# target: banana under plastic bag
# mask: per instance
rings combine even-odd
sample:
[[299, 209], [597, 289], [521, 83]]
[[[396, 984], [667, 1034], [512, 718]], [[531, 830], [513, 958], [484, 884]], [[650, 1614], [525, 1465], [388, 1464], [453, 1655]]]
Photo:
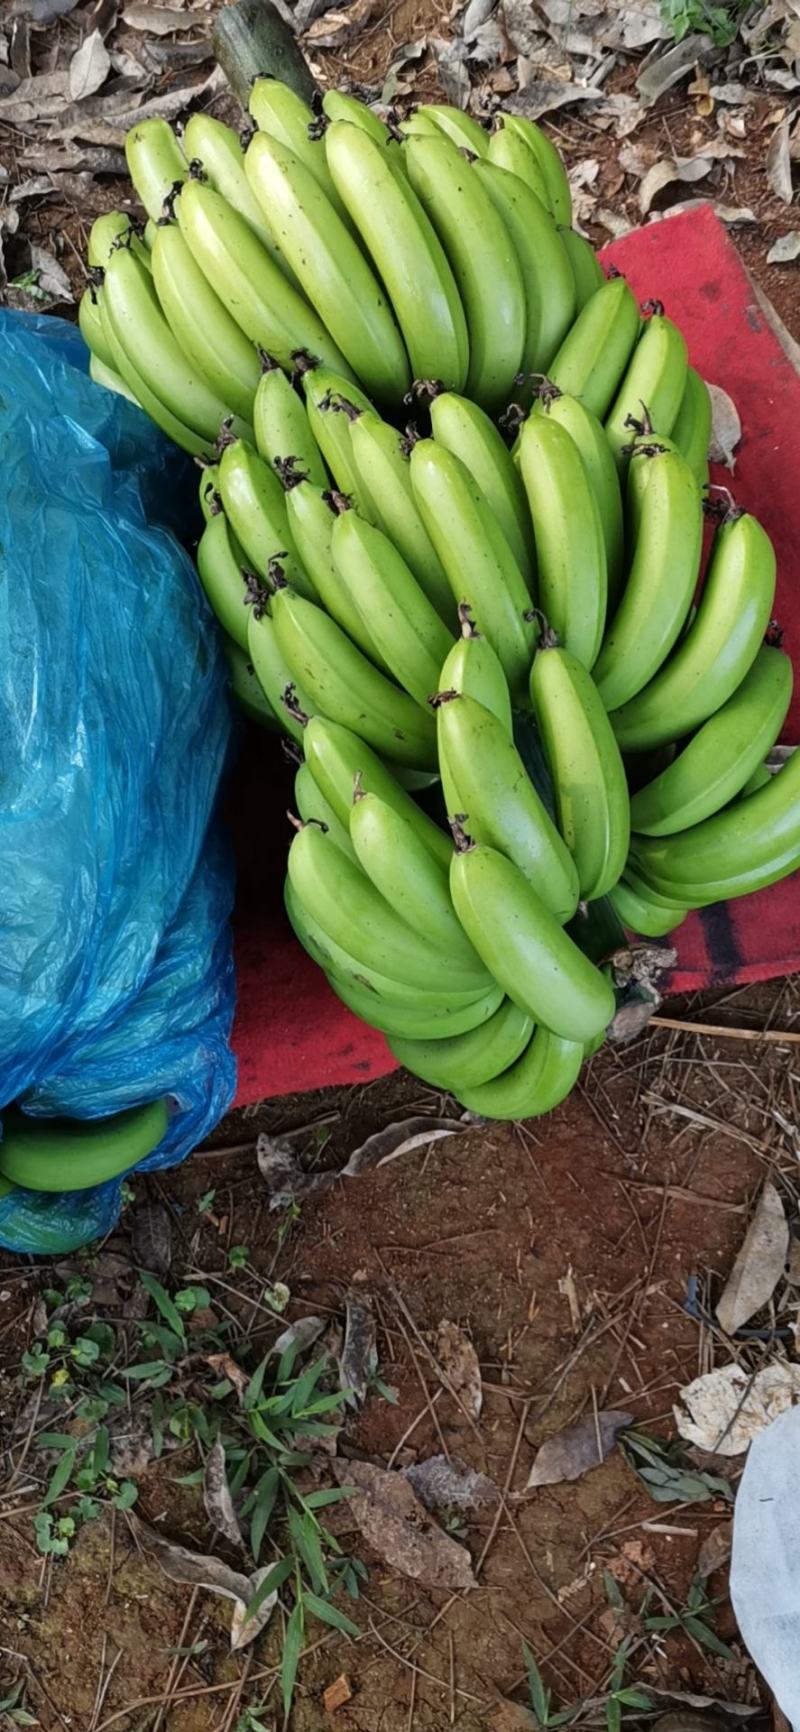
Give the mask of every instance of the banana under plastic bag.
[[[216, 627], [192, 566], [171, 531], [191, 524], [197, 485], [192, 467], [130, 403], [93, 385], [86, 372], [88, 354], [76, 329], [59, 320], [0, 310], [0, 936], [0, 1112], [14, 1100], [30, 1115], [95, 1119], [165, 1096], [170, 1112], [166, 1134], [142, 1165], [159, 1168], [183, 1160], [227, 1108], [234, 1092], [235, 1066], [229, 1043], [235, 991], [229, 917], [233, 894], [233, 866], [215, 812], [231, 739], [231, 718]], [[42, 1194], [16, 1188], [0, 1194], [0, 1246], [27, 1252], [62, 1252], [110, 1229], [119, 1210], [121, 1179], [71, 1193], [66, 1170], [63, 1192]]]

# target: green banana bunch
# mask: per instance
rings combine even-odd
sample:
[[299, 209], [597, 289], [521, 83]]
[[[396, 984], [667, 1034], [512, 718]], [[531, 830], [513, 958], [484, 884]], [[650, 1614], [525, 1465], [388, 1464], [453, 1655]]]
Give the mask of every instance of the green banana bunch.
[[248, 561], [261, 578], [270, 578], [273, 562], [279, 562], [281, 574], [302, 595], [314, 600], [315, 590], [301, 564], [290, 532], [283, 488], [279, 478], [245, 439], [233, 439], [224, 445], [219, 462], [219, 489], [228, 522]]
[[578, 1078], [585, 1052], [584, 1044], [557, 1036], [542, 1026], [533, 1033], [524, 1052], [505, 1073], [483, 1084], [460, 1091], [458, 1100], [467, 1110], [486, 1117], [514, 1121], [543, 1114], [552, 1110], [567, 1098]]
[[457, 986], [463, 972], [469, 976], [469, 984], [488, 990], [492, 983], [452, 909], [447, 870], [436, 861], [407, 819], [379, 796], [357, 788], [350, 817], [350, 839], [363, 872], [392, 909], [417, 934], [437, 952], [447, 954], [449, 967], [455, 965], [454, 981]]
[[624, 532], [623, 502], [618, 472], [603, 425], [579, 399], [561, 391], [548, 380], [543, 380], [532, 412], [545, 415], [558, 423], [571, 437], [578, 449], [598, 508], [605, 547], [609, 604], [615, 604], [618, 599], [623, 576]]
[[254, 348], [222, 304], [199, 267], [176, 223], [157, 226], [151, 255], [153, 280], [162, 310], [176, 340], [187, 359], [217, 396], [248, 424], [252, 424], [255, 395], [260, 375], [258, 358]]
[[679, 834], [662, 837], [634, 837], [630, 860], [649, 890], [696, 907], [748, 894], [765, 887], [792, 873], [800, 864], [800, 753], [795, 751], [768, 784]]
[[390, 1038], [388, 1043], [393, 1054], [408, 1070], [432, 1086], [457, 1094], [466, 1089], [477, 1087], [498, 1077], [518, 1059], [526, 1048], [533, 1032], [533, 1020], [505, 998], [487, 1022], [462, 1034], [436, 1039], [406, 1039]]
[[679, 409], [671, 431], [675, 444], [694, 473], [701, 490], [707, 486], [709, 475], [708, 453], [711, 439], [712, 423], [712, 406], [708, 387], [695, 368], [688, 367], [684, 389]]
[[599, 419], [604, 420], [625, 373], [640, 330], [639, 310], [624, 277], [607, 280], [588, 300], [578, 315], [547, 370], [550, 378], [563, 391], [579, 398]]
[[298, 392], [280, 367], [265, 357], [255, 395], [252, 417], [257, 450], [265, 462], [280, 473], [287, 473], [286, 485], [295, 475], [301, 475], [317, 488], [324, 489], [328, 486], [328, 475], [318, 444], [312, 432], [307, 410]]
[[243, 651], [248, 649], [248, 604], [252, 603], [255, 578], [244, 570], [242, 551], [235, 541], [224, 513], [218, 512], [207, 520], [197, 548], [197, 567], [202, 586], [217, 618], [227, 634]]
[[447, 578], [425, 527], [414, 497], [406, 442], [396, 429], [367, 408], [348, 423], [353, 471], [356, 478], [355, 492], [350, 488], [361, 512], [392, 541], [441, 618], [448, 624], [454, 617], [453, 597]]
[[602, 268], [593, 248], [588, 240], [571, 227], [559, 225], [558, 233], [568, 257], [572, 272], [575, 291], [576, 312], [580, 312], [597, 289], [601, 287], [606, 280]]
[[525, 332], [519, 367], [525, 372], [541, 372], [549, 366], [573, 322], [577, 308], [574, 273], [560, 233], [544, 203], [524, 180], [492, 160], [478, 160], [472, 164], [472, 173], [481, 183], [510, 234], [522, 275], [525, 298]]
[[624, 926], [628, 929], [644, 937], [656, 938], [666, 936], [682, 923], [689, 911], [687, 907], [676, 904], [668, 906], [654, 900], [645, 887], [633, 883], [624, 875], [608, 893], [609, 901]]
[[[176, 186], [186, 181], [189, 171], [187, 160], [168, 121], [158, 118], [151, 118], [140, 122], [130, 129], [125, 138], [125, 152], [129, 173], [137, 194], [150, 219], [157, 223], [162, 216], [165, 202]], [[98, 258], [97, 263], [108, 262]]]
[[359, 609], [355, 603], [334, 562], [332, 549], [333, 533], [338, 514], [335, 496], [305, 480], [291, 481], [286, 494], [287, 517], [292, 537], [300, 559], [313, 584], [317, 599], [357, 647], [386, 672], [390, 671], [381, 656]]
[[536, 653], [531, 672], [531, 698], [552, 776], [560, 831], [576, 863], [581, 898], [587, 902], [605, 895], [619, 879], [625, 865], [630, 839], [630, 806], [623, 763], [611, 724], [590, 674], [575, 656], [544, 639]]
[[183, 146], [191, 162], [199, 165], [210, 187], [225, 200], [228, 205], [245, 220], [251, 230], [285, 275], [297, 286], [295, 279], [263, 216], [247, 177], [244, 152], [240, 138], [234, 129], [202, 112], [196, 112], [188, 119], [183, 136]]
[[531, 588], [534, 578], [531, 521], [524, 488], [518, 471], [498, 430], [484, 410], [467, 398], [443, 391], [433, 396], [430, 406], [431, 429], [436, 442], [454, 454], [469, 471], [502, 529], [527, 584]]
[[261, 77], [254, 80], [249, 99], [249, 110], [256, 127], [290, 150], [313, 176], [338, 215], [349, 224], [349, 219], [338, 194], [327, 164], [323, 141], [315, 135], [315, 117], [310, 107], [290, 86], [275, 78]]
[[442, 666], [438, 685], [442, 693], [454, 692], [472, 698], [493, 714], [500, 722], [509, 740], [513, 740], [512, 708], [508, 684], [500, 661], [488, 640], [479, 633], [472, 622], [469, 608], [463, 605], [459, 610], [462, 634], [453, 645]]
[[548, 415], [530, 415], [520, 434], [519, 465], [533, 523], [538, 579], [538, 595], [546, 619], [565, 647], [588, 668], [592, 668], [600, 649], [606, 618], [608, 588], [606, 548], [598, 502], [577, 445], [562, 424]]
[[656, 436], [671, 434], [685, 391], [688, 367], [687, 346], [681, 330], [663, 312], [659, 302], [645, 304], [647, 309], [653, 308], [633, 353], [618, 393], [605, 423], [606, 434], [618, 466], [624, 473], [628, 462], [631, 426], [644, 408], [651, 428]]
[[259, 682], [247, 651], [227, 635], [223, 639], [223, 649], [229, 669], [231, 693], [237, 705], [250, 720], [271, 732], [283, 731], [283, 724], [278, 719]]
[[437, 687], [441, 667], [453, 638], [393, 543], [379, 530], [366, 523], [354, 510], [346, 510], [334, 522], [331, 543], [333, 564], [383, 662], [399, 685], [423, 706]]
[[3, 1111], [0, 1151], [0, 1176], [12, 1184], [43, 1192], [87, 1189], [131, 1170], [158, 1146], [166, 1132], [168, 1121], [167, 1102], [163, 1099], [100, 1119], [34, 1119], [12, 1108]]

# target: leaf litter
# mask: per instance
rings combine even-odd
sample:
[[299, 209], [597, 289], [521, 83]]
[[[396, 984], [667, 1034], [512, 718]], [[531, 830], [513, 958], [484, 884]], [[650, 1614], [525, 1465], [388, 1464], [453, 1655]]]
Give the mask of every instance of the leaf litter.
[[244, 1543], [227, 1477], [225, 1448], [221, 1439], [217, 1439], [210, 1450], [206, 1460], [203, 1477], [203, 1498], [206, 1511], [213, 1526], [239, 1548], [244, 1549]]
[[443, 1319], [438, 1327], [435, 1346], [436, 1359], [452, 1390], [469, 1416], [475, 1421], [480, 1415], [483, 1403], [482, 1383], [479, 1362], [475, 1348], [463, 1329], [451, 1321]]
[[266, 1596], [249, 1620], [245, 1613], [272, 1565], [261, 1568], [249, 1576], [235, 1570], [213, 1555], [201, 1554], [166, 1539], [131, 1512], [128, 1517], [135, 1537], [146, 1551], [152, 1554], [165, 1575], [175, 1582], [198, 1587], [234, 1600], [230, 1639], [232, 1651], [236, 1651], [248, 1645], [265, 1627], [277, 1601], [277, 1590]]
[[404, 1474], [415, 1494], [426, 1509], [435, 1512], [454, 1510], [470, 1512], [494, 1505], [499, 1501], [500, 1493], [496, 1484], [487, 1476], [472, 1468], [458, 1457], [438, 1454], [403, 1469]]
[[680, 1391], [682, 1406], [673, 1408], [677, 1428], [681, 1437], [708, 1452], [727, 1457], [745, 1453], [753, 1439], [780, 1414], [800, 1400], [800, 1365], [777, 1360], [751, 1375], [739, 1364], [729, 1364], [698, 1377]]
[[744, 1241], [716, 1308], [717, 1321], [726, 1334], [732, 1335], [768, 1303], [785, 1269], [789, 1247], [789, 1227], [781, 1198], [774, 1184], [768, 1179], [764, 1185]]
[[338, 1361], [340, 1389], [347, 1392], [352, 1405], [361, 1405], [366, 1399], [369, 1388], [377, 1373], [378, 1363], [375, 1320], [369, 1295], [354, 1287], [347, 1294], [345, 1300], [345, 1330], [342, 1351]]
[[347, 1509], [367, 1543], [389, 1567], [427, 1587], [467, 1590], [477, 1587], [468, 1550], [435, 1524], [403, 1472], [385, 1469], [367, 1462], [349, 1461], [333, 1458], [331, 1467], [340, 1486], [353, 1487]]
[[542, 1486], [577, 1480], [604, 1462], [616, 1444], [619, 1433], [633, 1423], [633, 1415], [625, 1411], [612, 1409], [590, 1414], [580, 1421], [546, 1440], [539, 1448], [525, 1487], [526, 1491]]

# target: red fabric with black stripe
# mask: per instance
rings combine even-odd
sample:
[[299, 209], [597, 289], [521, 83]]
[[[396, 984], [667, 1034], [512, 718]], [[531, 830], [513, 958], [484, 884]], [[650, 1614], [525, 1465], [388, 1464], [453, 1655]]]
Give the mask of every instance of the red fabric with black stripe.
[[[776, 613], [784, 630], [784, 645], [799, 668], [800, 648], [800, 379], [764, 317], [730, 238], [707, 206], [629, 234], [608, 248], [603, 258], [623, 270], [639, 300], [656, 296], [683, 327], [692, 362], [709, 381], [723, 385], [737, 404], [744, 428], [732, 484], [738, 501], [758, 513], [777, 548], [779, 579]], [[235, 928], [239, 999], [233, 1041], [239, 1064], [238, 1104], [324, 1086], [370, 1080], [395, 1068], [384, 1039], [355, 1019], [331, 994], [320, 972], [294, 941], [282, 911], [281, 892], [288, 832], [285, 810], [291, 802], [291, 775], [280, 771], [269, 753], [269, 785], [264, 784], [264, 755], [251, 748], [238, 771], [230, 802], [239, 863], [239, 890]], [[768, 978], [800, 968], [800, 895], [797, 875], [772, 889], [734, 903], [715, 906], [689, 918], [675, 936], [680, 960], [671, 984], [675, 991]], [[800, 740], [800, 678], [784, 737], [793, 742]], [[713, 478], [732, 483], [726, 470]]]

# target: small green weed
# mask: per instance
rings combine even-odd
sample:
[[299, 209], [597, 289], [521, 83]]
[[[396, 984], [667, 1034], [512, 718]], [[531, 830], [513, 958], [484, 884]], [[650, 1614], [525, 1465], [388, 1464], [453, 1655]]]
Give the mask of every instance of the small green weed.
[[702, 1581], [695, 1579], [688, 1593], [686, 1603], [671, 1613], [643, 1617], [643, 1627], [646, 1631], [663, 1635], [680, 1629], [703, 1647], [722, 1658], [735, 1661], [736, 1657], [733, 1651], [717, 1634], [712, 1624], [718, 1602], [709, 1600]]
[[728, 47], [735, 39], [744, 16], [752, 6], [752, 0], [696, 0], [661, 0], [661, 18], [670, 29], [677, 43], [693, 31], [708, 35], [717, 47]]

